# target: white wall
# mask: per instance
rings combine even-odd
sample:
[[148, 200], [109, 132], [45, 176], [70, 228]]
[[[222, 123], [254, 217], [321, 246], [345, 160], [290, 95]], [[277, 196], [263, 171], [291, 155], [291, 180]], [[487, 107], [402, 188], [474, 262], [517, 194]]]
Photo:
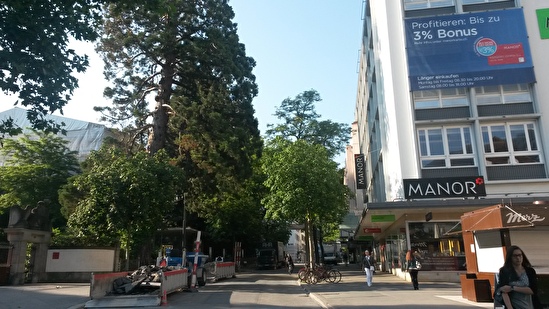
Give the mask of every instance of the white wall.
[[46, 263], [46, 272], [112, 272], [114, 269], [114, 265], [115, 249], [48, 249], [48, 255]]
[[403, 21], [403, 11], [401, 1], [375, 1], [369, 3], [372, 9], [373, 29], [372, 33], [376, 58], [376, 71], [381, 135], [384, 140], [382, 152], [383, 156], [386, 191], [386, 201], [391, 201], [404, 198], [402, 179], [407, 178], [417, 178], [419, 174], [417, 153], [415, 149], [415, 133], [413, 121], [413, 108], [411, 103], [405, 45], [405, 37]]

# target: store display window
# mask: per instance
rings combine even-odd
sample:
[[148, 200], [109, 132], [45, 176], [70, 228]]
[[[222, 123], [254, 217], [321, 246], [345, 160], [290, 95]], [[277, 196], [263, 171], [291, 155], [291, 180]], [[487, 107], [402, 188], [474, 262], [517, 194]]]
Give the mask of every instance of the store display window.
[[410, 245], [413, 250], [417, 250], [421, 257], [422, 271], [430, 270], [439, 271], [451, 271], [466, 270], [465, 259], [465, 255], [463, 241], [461, 233], [449, 233], [460, 221], [444, 221], [442, 222], [408, 222], [410, 237]]

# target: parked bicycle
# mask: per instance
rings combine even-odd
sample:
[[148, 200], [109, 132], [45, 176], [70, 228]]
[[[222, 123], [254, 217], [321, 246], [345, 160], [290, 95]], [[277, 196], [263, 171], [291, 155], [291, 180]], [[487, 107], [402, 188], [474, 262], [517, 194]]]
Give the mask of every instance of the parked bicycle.
[[315, 265], [315, 267], [311, 269], [308, 265], [302, 268], [298, 272], [298, 277], [302, 282], [306, 282], [309, 284], [316, 284], [320, 281], [325, 281], [331, 283], [339, 283], [342, 277], [341, 273], [337, 269], [329, 268], [324, 267], [326, 266]]

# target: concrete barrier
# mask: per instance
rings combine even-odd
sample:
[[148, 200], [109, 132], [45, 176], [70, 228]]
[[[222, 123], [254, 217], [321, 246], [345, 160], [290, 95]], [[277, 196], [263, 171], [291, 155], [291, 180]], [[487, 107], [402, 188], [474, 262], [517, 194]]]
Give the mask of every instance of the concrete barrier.
[[226, 278], [231, 278], [235, 277], [235, 263], [233, 262], [215, 262], [213, 273], [214, 278], [212, 279], [215, 281], [219, 279]]

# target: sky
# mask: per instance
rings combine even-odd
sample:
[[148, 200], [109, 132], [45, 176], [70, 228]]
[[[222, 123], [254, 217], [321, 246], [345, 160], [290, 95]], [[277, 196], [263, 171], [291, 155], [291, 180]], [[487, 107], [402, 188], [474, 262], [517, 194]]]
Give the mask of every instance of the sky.
[[[278, 119], [272, 115], [285, 98], [294, 98], [304, 91], [315, 89], [323, 100], [314, 106], [321, 119], [350, 125], [354, 120], [354, 110], [357, 91], [359, 54], [362, 31], [362, 0], [230, 0], [229, 4], [233, 7], [235, 14], [233, 21], [237, 23], [240, 42], [245, 45], [246, 55], [255, 59], [257, 65], [253, 71], [260, 92], [253, 102], [261, 133], [264, 134], [268, 124], [278, 124]], [[90, 66], [85, 74], [77, 74], [80, 86], [74, 93], [72, 100], [64, 108], [64, 116], [91, 122], [98, 122], [100, 115], [93, 111], [93, 106], [104, 106], [110, 103], [102, 97], [103, 90], [107, 84], [102, 75], [103, 61], [94, 53], [92, 43], [72, 43], [75, 49], [84, 51], [90, 58]], [[1, 103], [0, 111], [11, 108], [12, 104]], [[343, 155], [335, 161], [343, 164]]]

